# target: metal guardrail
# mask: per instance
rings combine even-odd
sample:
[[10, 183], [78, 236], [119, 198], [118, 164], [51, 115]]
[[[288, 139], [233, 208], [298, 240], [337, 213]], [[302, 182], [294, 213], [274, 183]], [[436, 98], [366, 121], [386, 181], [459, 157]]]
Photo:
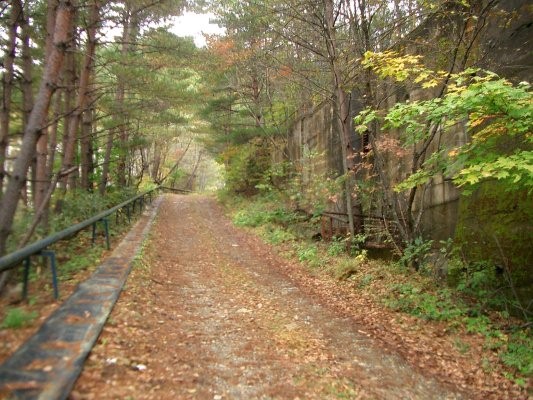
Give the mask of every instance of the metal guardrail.
[[151, 196], [154, 191], [160, 189], [158, 187], [138, 195], [130, 199], [96, 215], [86, 220], [30, 244], [16, 251], [6, 255], [0, 258], [0, 272], [16, 268], [19, 264], [28, 259], [30, 256], [38, 254], [45, 250], [49, 246], [57, 242], [67, 238], [92, 225], [93, 225], [93, 236], [94, 234], [94, 225], [98, 222], [103, 220], [113, 213], [132, 204], [134, 210], [136, 201], [141, 201], [141, 209], [142, 209], [145, 196]]
[[179, 193], [188, 194], [193, 192], [191, 190], [175, 188], [166, 186], [160, 186], [159, 188], [162, 190], [177, 193]]

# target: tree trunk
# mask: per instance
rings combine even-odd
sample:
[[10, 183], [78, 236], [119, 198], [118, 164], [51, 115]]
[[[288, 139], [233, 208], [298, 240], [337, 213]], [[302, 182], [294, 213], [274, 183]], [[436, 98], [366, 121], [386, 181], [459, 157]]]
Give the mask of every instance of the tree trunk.
[[81, 176], [80, 183], [82, 189], [92, 192], [93, 186], [90, 178], [94, 169], [93, 152], [93, 127], [92, 123], [94, 115], [94, 108], [90, 108], [84, 111], [82, 119], [82, 127], [80, 145]]
[[[99, 190], [100, 194], [104, 195], [109, 179], [110, 165], [114, 139], [118, 131], [119, 137], [124, 153], [126, 149], [127, 133], [126, 129], [124, 104], [125, 94], [125, 77], [120, 74], [117, 77], [117, 89], [115, 97], [115, 104], [117, 111], [117, 115], [115, 115], [116, 127], [111, 130], [107, 140], [106, 147], [102, 169], [102, 175]], [[128, 6], [124, 11], [123, 16], [123, 25], [121, 49], [121, 54], [123, 61], [130, 48], [131, 32], [131, 11]], [[126, 156], [120, 155], [117, 168], [118, 184], [124, 187], [126, 183], [125, 157]]]
[[[48, 156], [46, 168], [46, 175], [49, 181], [54, 175], [54, 168], [56, 155], [57, 141], [57, 136], [59, 120], [61, 114], [63, 91], [56, 92], [53, 107], [52, 123], [47, 127], [48, 141]], [[50, 201], [46, 201], [46, 206], [43, 212], [42, 221], [47, 230], [49, 219], [50, 205]], [[55, 181], [48, 184], [54, 186], [47, 189], [54, 191], [58, 180], [57, 178]]]
[[[33, 185], [32, 192], [33, 196], [34, 210], [40, 209], [50, 187], [51, 171], [47, 170], [49, 162], [48, 157], [50, 149], [48, 145], [48, 129], [43, 129], [42, 136], [38, 139], [36, 147], [36, 155], [32, 168]], [[24, 35], [23, 59], [25, 82], [30, 84], [24, 85], [25, 110], [24, 115], [29, 117], [33, 104], [33, 95], [31, 81], [32, 63], [29, 44], [29, 34]], [[46, 32], [45, 51], [47, 55], [51, 51], [53, 44], [53, 31], [55, 23], [57, 0], [49, 1], [46, 22]], [[44, 207], [43, 211], [44, 221], [48, 223], [48, 208]], [[26, 15], [23, 22], [26, 29], [29, 27]]]
[[200, 150], [194, 166], [185, 186], [185, 189], [188, 190], [192, 191], [195, 182], [197, 170], [200, 164], [203, 154], [202, 150]]
[[[69, 137], [70, 131], [70, 126], [72, 118], [71, 113], [75, 106], [74, 103], [76, 95], [75, 91], [76, 85], [76, 69], [74, 55], [74, 50], [71, 46], [71, 51], [66, 52], [65, 56], [64, 67], [62, 70], [62, 85], [64, 88], [64, 98], [63, 111], [64, 115], [63, 120], [63, 126], [61, 142], [61, 166], [65, 165], [65, 157], [68, 157], [69, 149], [73, 144], [74, 140]], [[69, 176], [63, 175], [58, 183], [63, 193], [66, 189]], [[69, 31], [69, 37], [71, 37], [71, 33]], [[58, 204], [56, 204], [57, 209]]]
[[[21, 86], [23, 97], [23, 127], [25, 128], [29, 120], [34, 101], [33, 88], [33, 66], [31, 54], [30, 39], [29, 12], [27, 4], [21, 19], [22, 61], [22, 66], [23, 72]], [[38, 191], [46, 191], [46, 188], [43, 189], [42, 184], [46, 180], [45, 169], [47, 153], [46, 148], [47, 144], [46, 131], [38, 141], [36, 157], [33, 161], [32, 168], [32, 185], [31, 185], [34, 207], [38, 207], [36, 203], [39, 199]]]
[[151, 178], [153, 182], [160, 182], [160, 178], [161, 154], [161, 144], [157, 141], [159, 140], [154, 140], [153, 146], [154, 148], [154, 157], [152, 165], [151, 174]]
[[0, 220], [2, 224], [0, 228], [0, 255], [5, 253], [7, 239], [10, 233], [18, 203], [20, 192], [24, 185], [29, 167], [34, 156], [37, 141], [42, 133], [43, 123], [46, 119], [52, 95], [56, 89], [58, 78], [64, 58], [65, 52], [68, 45], [69, 33], [71, 29], [74, 6], [70, 0], [60, 0], [58, 5], [54, 29], [53, 44], [52, 50], [46, 56], [46, 61], [43, 74], [43, 78], [27, 125], [25, 128], [20, 152], [15, 162], [12, 174], [9, 179], [5, 193], [0, 204]]
[[[362, 228], [362, 222], [359, 220], [357, 224], [354, 220], [353, 209], [353, 202], [352, 193], [354, 189], [354, 175], [355, 155], [351, 141], [350, 116], [350, 110], [348, 97], [342, 88], [342, 78], [338, 62], [338, 53], [336, 35], [334, 23], [334, 4], [333, 0], [324, 0], [325, 10], [326, 43], [333, 81], [335, 98], [334, 103], [339, 124], [343, 163], [343, 171], [347, 176], [345, 184], [345, 196], [348, 219], [349, 230], [352, 240], [354, 237], [357, 229], [358, 233]], [[359, 212], [360, 216], [363, 213]]]
[[[116, 99], [117, 107], [121, 115], [121, 123], [118, 129], [119, 131], [119, 138], [121, 150], [119, 154], [117, 168], [117, 182], [120, 187], [126, 187], [127, 183], [127, 172], [128, 144], [128, 127], [126, 123], [126, 112], [124, 104], [125, 98], [125, 92], [126, 78], [123, 74], [119, 74], [117, 85], [117, 94]], [[125, 62], [125, 58], [131, 47], [131, 42], [135, 41], [134, 26], [134, 21], [133, 14], [129, 8], [125, 12], [121, 54], [123, 63]]]
[[11, 101], [13, 85], [14, 60], [16, 56], [16, 37], [17, 31], [23, 10], [20, 0], [12, 0], [11, 13], [9, 22], [8, 39], [8, 43], [3, 62], [3, 66], [4, 72], [2, 78], [2, 103], [0, 109], [0, 199], [2, 198], [5, 172], [6, 174], [6, 166], [5, 164], [9, 139], [9, 132], [11, 105]]
[[[83, 64], [81, 68], [78, 90], [75, 107], [69, 119], [67, 137], [62, 164], [62, 170], [66, 170], [71, 169], [74, 165], [75, 154], [76, 154], [77, 135], [80, 125], [81, 117], [87, 108], [90, 85], [90, 80], [93, 69], [93, 64], [96, 46], [96, 35], [99, 21], [100, 1], [94, 0], [91, 5], [87, 30], [87, 41], [85, 54]], [[70, 185], [75, 187], [75, 182], [72, 181], [77, 178], [75, 174], [71, 174], [67, 177], [63, 178], [62, 187], [66, 188], [66, 180], [71, 179]]]
[[115, 128], [112, 128], [108, 135], [106, 144], [102, 166], [102, 170], [101, 179], [99, 185], [99, 193], [104, 196], [109, 178], [109, 168], [111, 159], [111, 155], [113, 146], [114, 132]]

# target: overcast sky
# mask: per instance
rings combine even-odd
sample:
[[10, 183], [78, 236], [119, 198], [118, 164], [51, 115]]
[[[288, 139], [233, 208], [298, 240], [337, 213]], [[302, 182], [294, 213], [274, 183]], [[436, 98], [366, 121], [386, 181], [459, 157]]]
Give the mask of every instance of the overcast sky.
[[193, 36], [196, 46], [201, 47], [205, 46], [206, 42], [202, 34], [202, 33], [211, 34], [224, 34], [224, 29], [219, 27], [217, 24], [210, 24], [209, 20], [215, 17], [211, 14], [199, 14], [188, 12], [181, 16], [175, 18], [173, 24], [170, 29], [170, 31], [179, 36]]

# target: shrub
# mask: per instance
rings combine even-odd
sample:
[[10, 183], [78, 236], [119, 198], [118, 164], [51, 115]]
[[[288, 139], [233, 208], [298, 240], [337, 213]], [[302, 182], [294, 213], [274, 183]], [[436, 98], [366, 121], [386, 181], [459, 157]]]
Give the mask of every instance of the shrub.
[[297, 257], [300, 262], [305, 262], [309, 263], [313, 267], [319, 266], [321, 263], [320, 259], [319, 259], [317, 247], [313, 245], [302, 244], [298, 247], [296, 251]]
[[428, 254], [431, 249], [433, 242], [432, 240], [425, 240], [421, 237], [417, 237], [417, 238], [407, 245], [407, 246], [404, 250], [403, 254], [399, 261], [402, 264], [407, 267], [414, 267], [417, 271], [424, 266], [427, 260]]
[[263, 235], [267, 242], [274, 244], [278, 244], [293, 240], [295, 239], [295, 236], [291, 233], [285, 230], [278, 228], [270, 228], [272, 229], [267, 229], [265, 233]]
[[465, 310], [461, 304], [457, 304], [454, 300], [451, 291], [447, 289], [442, 289], [434, 293], [425, 292], [421, 289], [410, 284], [395, 284], [390, 296], [385, 302], [385, 304], [395, 310], [406, 312], [415, 316], [429, 320], [449, 320], [464, 314]]
[[327, 252], [328, 255], [332, 257], [336, 257], [346, 252], [346, 244], [344, 240], [336, 238], [334, 238], [328, 247]]
[[520, 373], [527, 376], [533, 374], [533, 338], [530, 331], [520, 331], [513, 334], [507, 346], [507, 350], [500, 355], [502, 362], [506, 365], [514, 368]]

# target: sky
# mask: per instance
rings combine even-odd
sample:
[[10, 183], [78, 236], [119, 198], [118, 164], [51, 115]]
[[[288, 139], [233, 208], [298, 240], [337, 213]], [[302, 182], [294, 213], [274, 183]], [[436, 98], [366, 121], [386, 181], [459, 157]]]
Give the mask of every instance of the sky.
[[224, 29], [215, 24], [210, 24], [209, 20], [215, 17], [213, 14], [198, 14], [190, 12], [185, 12], [184, 15], [174, 18], [174, 19], [169, 30], [173, 33], [180, 37], [189, 36], [193, 37], [197, 47], [204, 47], [206, 43], [205, 39], [201, 33], [212, 34], [224, 34]]

